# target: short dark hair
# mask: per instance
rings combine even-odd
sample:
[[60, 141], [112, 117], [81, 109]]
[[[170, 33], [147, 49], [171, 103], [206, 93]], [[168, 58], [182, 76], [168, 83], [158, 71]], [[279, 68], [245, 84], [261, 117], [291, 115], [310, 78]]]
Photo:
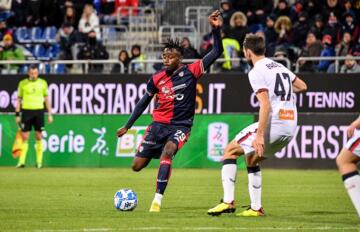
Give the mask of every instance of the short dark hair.
[[178, 38], [174, 39], [168, 38], [167, 41], [167, 43], [164, 43], [164, 50], [167, 49], [174, 49], [178, 51], [182, 56], [184, 52], [184, 51], [183, 47], [182, 47]]
[[253, 34], [247, 34], [243, 43], [243, 45], [244, 49], [248, 49], [250, 50], [256, 55], [260, 56], [265, 54], [265, 41], [263, 37]]
[[31, 70], [38, 69], [38, 65], [36, 64], [32, 64], [29, 66], [29, 70]]

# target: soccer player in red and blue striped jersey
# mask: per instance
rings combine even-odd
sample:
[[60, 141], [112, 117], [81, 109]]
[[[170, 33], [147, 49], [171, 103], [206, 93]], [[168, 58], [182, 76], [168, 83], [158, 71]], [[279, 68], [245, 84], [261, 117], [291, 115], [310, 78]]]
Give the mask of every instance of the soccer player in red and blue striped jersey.
[[191, 64], [185, 65], [181, 63], [183, 52], [178, 40], [169, 40], [164, 49], [162, 55], [163, 63], [166, 68], [154, 74], [148, 82], [146, 93], [137, 104], [126, 125], [117, 131], [117, 136], [121, 137], [127, 132], [149, 104], [155, 95], [155, 108], [152, 114], [153, 118], [153, 122], [148, 126], [142, 142], [134, 158], [132, 168], [135, 171], [139, 171], [148, 165], [151, 160], [160, 158], [160, 165], [157, 178], [157, 185], [154, 199], [150, 208], [150, 212], [160, 212], [162, 198], [171, 174], [172, 161], [177, 151], [180, 150], [189, 137], [195, 112], [196, 86], [198, 80], [209, 67], [223, 52], [220, 30], [220, 11], [214, 11], [209, 17], [209, 22], [212, 27], [212, 32], [214, 40], [214, 44], [212, 50], [202, 59], [198, 60]]

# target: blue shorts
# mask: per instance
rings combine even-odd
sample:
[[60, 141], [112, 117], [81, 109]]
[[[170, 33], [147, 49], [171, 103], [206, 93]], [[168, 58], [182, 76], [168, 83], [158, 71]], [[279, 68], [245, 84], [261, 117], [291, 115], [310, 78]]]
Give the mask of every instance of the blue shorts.
[[187, 140], [190, 135], [191, 128], [183, 126], [177, 126], [165, 124], [157, 122], [152, 122], [147, 128], [142, 141], [137, 151], [136, 156], [139, 157], [154, 159], [159, 159], [162, 153], [163, 148], [168, 141], [174, 142], [177, 146], [177, 150], [180, 150]]

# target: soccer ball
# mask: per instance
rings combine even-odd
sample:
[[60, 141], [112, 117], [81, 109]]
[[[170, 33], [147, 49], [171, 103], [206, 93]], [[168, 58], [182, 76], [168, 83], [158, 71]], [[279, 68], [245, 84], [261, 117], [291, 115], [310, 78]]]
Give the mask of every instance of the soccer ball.
[[121, 189], [115, 193], [114, 198], [114, 204], [116, 209], [120, 211], [131, 211], [135, 209], [137, 205], [137, 201], [138, 202], [136, 193], [133, 190], [129, 189]]

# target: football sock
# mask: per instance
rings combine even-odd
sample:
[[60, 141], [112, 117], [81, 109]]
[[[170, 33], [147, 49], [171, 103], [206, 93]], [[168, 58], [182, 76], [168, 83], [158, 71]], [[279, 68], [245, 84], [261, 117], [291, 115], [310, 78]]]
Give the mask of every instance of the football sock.
[[259, 166], [254, 166], [256, 167], [247, 167], [248, 175], [248, 186], [251, 203], [251, 208], [254, 210], [259, 210], [261, 207], [261, 198], [262, 184], [262, 180], [260, 168]]
[[354, 171], [343, 175], [342, 177], [344, 184], [345, 187], [357, 212], [360, 217], [360, 177], [358, 171]]
[[222, 178], [222, 182], [224, 194], [223, 198], [223, 202], [226, 203], [233, 203], [234, 201], [235, 186], [237, 169], [237, 160], [235, 159], [226, 159], [223, 161], [222, 172], [221, 171]]
[[156, 193], [163, 195], [164, 193], [170, 177], [171, 173], [172, 160], [170, 159], [165, 158], [160, 160], [160, 166], [158, 171], [157, 182]]
[[41, 140], [36, 140], [35, 146], [36, 156], [36, 162], [38, 165], [42, 165], [43, 155], [43, 145]]
[[23, 141], [22, 145], [21, 146], [21, 153], [18, 164], [20, 165], [24, 165], [26, 160], [26, 157], [28, 149], [28, 141]]
[[162, 202], [163, 195], [159, 193], [155, 193], [154, 200], [155, 201], [159, 204], [161, 205], [161, 200]]

